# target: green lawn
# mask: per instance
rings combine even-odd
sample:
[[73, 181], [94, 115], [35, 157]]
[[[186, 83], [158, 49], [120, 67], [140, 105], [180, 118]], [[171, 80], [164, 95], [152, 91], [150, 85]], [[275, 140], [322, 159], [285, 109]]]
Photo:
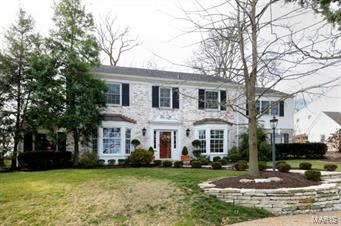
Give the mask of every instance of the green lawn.
[[[302, 162], [310, 162], [312, 165], [312, 169], [324, 170], [324, 165], [328, 163], [336, 164], [339, 167], [335, 170], [337, 171], [341, 171], [341, 163], [339, 162], [328, 162], [324, 160], [311, 160], [307, 159], [307, 160], [302, 159], [302, 160], [295, 159], [293, 160], [284, 160], [289, 164], [290, 164], [292, 168], [299, 168], [299, 164]], [[273, 163], [269, 162], [267, 164], [268, 166], [272, 166], [270, 165]]]
[[118, 168], [116, 169], [98, 169], [86, 170], [76, 169], [33, 172], [26, 172], [4, 173], [0, 174], [0, 225], [221, 225], [222, 222], [231, 223], [270, 216], [266, 210], [239, 207], [222, 202], [213, 197], [205, 197], [197, 185], [201, 181], [220, 177], [240, 175], [240, 172], [222, 170], [218, 171], [199, 169], [127, 168]]

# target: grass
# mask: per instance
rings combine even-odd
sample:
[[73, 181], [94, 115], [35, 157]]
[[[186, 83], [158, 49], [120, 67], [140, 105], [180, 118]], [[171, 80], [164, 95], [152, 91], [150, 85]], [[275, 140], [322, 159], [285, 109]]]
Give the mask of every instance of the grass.
[[222, 170], [186, 169], [140, 168], [119, 168], [115, 169], [95, 169], [87, 170], [75, 169], [34, 172], [26, 172], [4, 173], [0, 174], [0, 225], [220, 225], [224, 223], [232, 223], [271, 216], [268, 212], [261, 209], [247, 208], [236, 206], [219, 201], [217, 198], [204, 196], [197, 184], [203, 181], [219, 177], [240, 175], [240, 172]]
[[[330, 162], [323, 160], [318, 160], [314, 159], [314, 160], [307, 159], [303, 159], [299, 160], [300, 159], [295, 159], [293, 160], [283, 160], [285, 161], [289, 164], [290, 164], [292, 168], [297, 168], [298, 170], [300, 162], [308, 162], [312, 164], [312, 169], [323, 170], [324, 170], [324, 165], [328, 163], [331, 163], [336, 165], [339, 167], [335, 170], [337, 171], [341, 171], [341, 163], [337, 162]], [[272, 162], [267, 162], [267, 165], [270, 166], [271, 166]]]

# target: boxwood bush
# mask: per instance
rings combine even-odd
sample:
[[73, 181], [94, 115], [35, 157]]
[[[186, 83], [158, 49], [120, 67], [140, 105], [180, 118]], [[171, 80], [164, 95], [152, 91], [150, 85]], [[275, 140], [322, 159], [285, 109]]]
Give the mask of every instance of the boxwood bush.
[[205, 158], [201, 158], [203, 159], [200, 159], [201, 165], [209, 165], [209, 160]]
[[216, 157], [213, 157], [213, 162], [216, 162], [220, 160], [222, 158], [218, 156], [214, 156]]
[[291, 143], [289, 144], [276, 144], [276, 158], [279, 159], [319, 159], [323, 158], [327, 150], [327, 145], [323, 143]]
[[316, 181], [320, 181], [321, 179], [321, 173], [320, 171], [312, 170], [307, 170], [304, 174], [307, 179], [309, 180]]
[[299, 168], [305, 170], [310, 170], [312, 166], [312, 164], [308, 162], [302, 162], [299, 164]]
[[118, 165], [123, 166], [123, 165], [127, 165], [128, 161], [127, 159], [118, 159]]
[[173, 162], [172, 164], [172, 161], [166, 160], [164, 161], [163, 161], [162, 165], [163, 167], [167, 167], [167, 168], [172, 166]]
[[240, 160], [238, 161], [234, 164], [234, 168], [238, 171], [246, 171], [244, 170], [248, 169], [248, 162], [244, 160]]
[[174, 163], [174, 167], [177, 168], [181, 168], [183, 166], [183, 162], [181, 161], [175, 161]]
[[219, 162], [223, 165], [227, 165], [228, 163], [226, 159], [221, 159], [217, 161]]
[[162, 161], [160, 160], [154, 160], [154, 165], [157, 166], [161, 166], [162, 165]]
[[218, 170], [216, 169], [222, 169], [222, 166], [221, 162], [213, 162], [212, 165], [212, 169]]
[[193, 160], [195, 161], [191, 161], [191, 164], [192, 168], [201, 168], [202, 165], [200, 160]]
[[[67, 151], [63, 152], [49, 151], [33, 151], [29, 152], [24, 152], [19, 154], [18, 157], [19, 166], [26, 169], [35, 170], [54, 169], [59, 168], [63, 168], [70, 167], [72, 164], [72, 153]], [[96, 158], [96, 162], [97, 164], [97, 160]]]
[[265, 171], [263, 170], [267, 169], [267, 165], [266, 162], [262, 161], [260, 161], [258, 165], [259, 166], [259, 170], [261, 171]]
[[279, 163], [277, 166], [277, 168], [279, 172], [283, 172], [286, 173], [290, 171], [291, 167], [289, 164], [285, 163]]
[[108, 161], [108, 165], [115, 165], [116, 161], [115, 159], [109, 159]]
[[335, 171], [337, 169], [337, 165], [333, 164], [325, 164], [324, 167], [325, 170], [330, 171]]
[[86, 152], [80, 155], [79, 163], [79, 167], [84, 168], [92, 168], [96, 167], [100, 165], [100, 162], [99, 162], [97, 153], [93, 152]]

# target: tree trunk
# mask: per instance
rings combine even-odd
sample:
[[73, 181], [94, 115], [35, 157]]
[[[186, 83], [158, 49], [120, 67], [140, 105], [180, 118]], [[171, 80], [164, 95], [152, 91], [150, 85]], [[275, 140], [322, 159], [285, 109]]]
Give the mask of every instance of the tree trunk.
[[79, 134], [77, 130], [74, 130], [73, 134], [74, 142], [74, 154], [73, 158], [74, 156], [73, 160], [74, 166], [78, 166], [79, 164]]

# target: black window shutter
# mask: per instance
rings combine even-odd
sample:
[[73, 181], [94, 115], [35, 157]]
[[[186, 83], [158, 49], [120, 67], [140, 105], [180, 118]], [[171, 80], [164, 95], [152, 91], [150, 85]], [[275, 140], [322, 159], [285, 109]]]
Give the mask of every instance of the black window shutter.
[[284, 101], [280, 101], [279, 104], [279, 109], [280, 107], [279, 112], [280, 110], [279, 115], [280, 116], [284, 116]]
[[172, 102], [173, 108], [178, 109], [179, 107], [179, 88], [172, 88]]
[[123, 85], [122, 83], [122, 106], [129, 106], [130, 103], [129, 102], [130, 97], [129, 92], [129, 84], [124, 83]]
[[159, 107], [159, 86], [153, 86], [152, 89], [152, 107], [157, 108]]
[[205, 90], [203, 89], [199, 89], [198, 92], [198, 108], [200, 109], [204, 109], [205, 107]]
[[222, 90], [220, 92], [220, 102], [221, 100], [220, 106], [220, 110], [226, 110], [226, 91]]
[[246, 115], [249, 115], [248, 104], [247, 102], [246, 105]]

